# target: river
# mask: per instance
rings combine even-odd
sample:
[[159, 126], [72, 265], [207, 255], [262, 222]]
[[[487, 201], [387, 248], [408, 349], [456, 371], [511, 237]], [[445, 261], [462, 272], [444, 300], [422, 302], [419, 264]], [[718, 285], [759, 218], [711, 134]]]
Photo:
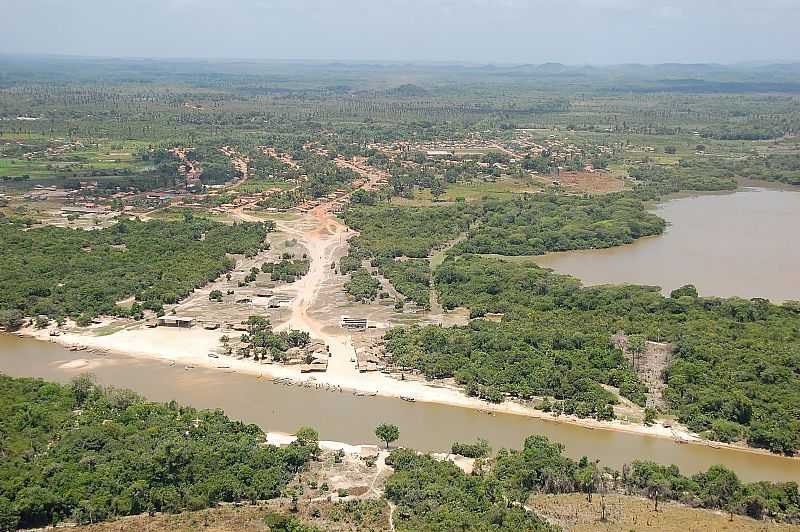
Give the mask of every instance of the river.
[[737, 296], [746, 298], [761, 297], [777, 302], [800, 299], [800, 248], [797, 244], [797, 229], [800, 225], [800, 190], [749, 181], [735, 193], [711, 194], [677, 198], [658, 205], [654, 212], [670, 223], [663, 235], [641, 239], [630, 245], [606, 249], [554, 253], [520, 260], [534, 260], [537, 264], [577, 277], [587, 285], [628, 283], [661, 286], [666, 293], [685, 284], [694, 284], [701, 295], [726, 297]]
[[[373, 432], [375, 426], [383, 421], [397, 424], [402, 432], [399, 444], [427, 451], [448, 450], [453, 441], [473, 441], [480, 436], [489, 440], [494, 448], [505, 447], [520, 448], [527, 435], [540, 434], [565, 444], [566, 453], [575, 458], [585, 455], [602, 460], [603, 464], [618, 468], [636, 458], [677, 464], [684, 473], [693, 473], [721, 463], [733, 469], [744, 480], [800, 481], [800, 461], [779, 456], [677, 443], [671, 440], [616, 431], [590, 429], [564, 423], [504, 414], [489, 415], [470, 409], [421, 402], [411, 403], [384, 397], [362, 397], [294, 386], [284, 386], [248, 375], [196, 368], [188, 371], [181, 365], [171, 366], [163, 362], [117, 355], [100, 355], [87, 352], [71, 352], [56, 344], [0, 334], [0, 372], [13, 376], [37, 377], [65, 383], [78, 374], [91, 371], [101, 384], [131, 389], [155, 401], [174, 400], [200, 408], [221, 408], [231, 417], [256, 424], [266, 431], [293, 432], [302, 424], [318, 428], [322, 439], [352, 443], [376, 442]], [[79, 359], [86, 360], [88, 366], [64, 365]]]

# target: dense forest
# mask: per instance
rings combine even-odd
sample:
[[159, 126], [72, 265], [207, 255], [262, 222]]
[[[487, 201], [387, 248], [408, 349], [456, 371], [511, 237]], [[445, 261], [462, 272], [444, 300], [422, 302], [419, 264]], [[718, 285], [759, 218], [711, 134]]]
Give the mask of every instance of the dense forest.
[[431, 271], [429, 261], [425, 259], [407, 259], [401, 260], [386, 258], [376, 259], [379, 273], [389, 281], [395, 289], [420, 308], [430, 309], [430, 291]]
[[733, 175], [756, 179], [761, 179], [793, 185], [800, 185], [800, 155], [796, 154], [773, 154], [765, 156], [748, 157], [743, 159], [719, 159], [713, 161], [713, 165], [726, 171]]
[[638, 166], [628, 170], [629, 176], [635, 180], [635, 188], [637, 195], [645, 199], [657, 199], [661, 196], [682, 191], [715, 191], [736, 190], [737, 184], [732, 173], [713, 164], [702, 161], [687, 161], [683, 160], [677, 165], [654, 165]]
[[[161, 312], [164, 304], [174, 303], [221, 274], [234, 268], [235, 262], [228, 254], [254, 255], [266, 245], [265, 238], [273, 222], [224, 225], [197, 218], [180, 222], [122, 220], [107, 229], [91, 231], [43, 226], [26, 231], [9, 224], [0, 224], [0, 308], [7, 320], [9, 313], [19, 316], [45, 315], [53, 319], [72, 318], [84, 323], [96, 315], [140, 315], [143, 308]], [[134, 295], [137, 303], [130, 309], [120, 307], [116, 303]]]
[[386, 462], [396, 470], [386, 483], [386, 498], [398, 506], [397, 530], [406, 531], [426, 530], [430, 531], [477, 530], [556, 532], [558, 528], [550, 525], [531, 512], [524, 510], [521, 506], [508, 504], [508, 496], [501, 483], [487, 475], [467, 475], [452, 462], [437, 460], [428, 455], [421, 455], [412, 450], [401, 449], [392, 452]]
[[349, 254], [340, 261], [340, 270], [344, 273], [360, 267], [362, 261], [368, 258], [401, 294], [421, 307], [428, 308], [430, 271], [426, 260], [406, 260], [410, 259], [427, 259], [432, 250], [468, 231], [468, 238], [454, 247], [451, 253], [494, 253], [506, 255], [537, 255], [548, 251], [608, 247], [631, 242], [639, 237], [661, 233], [664, 228], [664, 220], [646, 211], [644, 203], [629, 193], [600, 196], [565, 196], [538, 194], [520, 196], [509, 201], [487, 200], [476, 204], [435, 207], [357, 206], [348, 209], [344, 220], [360, 234], [352, 238]]
[[342, 261], [341, 270], [347, 272], [364, 259], [405, 257], [418, 258], [426, 258], [433, 249], [452, 239], [465, 230], [474, 217], [465, 206], [433, 207], [360, 206], [348, 209], [344, 215], [344, 219], [348, 226], [358, 231], [358, 235], [350, 239], [351, 248], [348, 257]]
[[390, 330], [386, 336], [386, 346], [394, 364], [418, 370], [430, 378], [454, 378], [466, 388], [467, 393], [497, 402], [503, 400], [507, 394], [526, 399], [536, 396], [551, 396], [564, 401], [566, 413], [609, 419], [615, 417], [611, 406], [617, 399], [600, 385], [605, 384], [618, 387], [622, 395], [643, 405], [645, 388], [619, 350], [611, 345], [605, 316], [574, 315], [555, 308], [554, 302], [578, 289], [577, 281], [568, 277], [555, 275], [534, 265], [515, 265], [475, 256], [448, 258], [436, 272], [436, 286], [444, 308], [469, 307], [473, 317], [484, 316], [487, 312], [508, 313], [501, 323], [476, 319], [466, 327], [441, 328], [436, 326]]
[[521, 397], [546, 395], [578, 402], [569, 408], [579, 415], [597, 415], [599, 405], [612, 402], [598, 384], [618, 386], [622, 395], [642, 404], [645, 390], [618, 349], [611, 345], [611, 336], [620, 331], [655, 341], [672, 342], [675, 358], [665, 375], [668, 386], [664, 398], [690, 428], [718, 441], [742, 441], [777, 452], [790, 453], [800, 448], [800, 307], [795, 301], [777, 305], [758, 299], [700, 297], [691, 285], [663, 297], [657, 288], [630, 285], [582, 287], [577, 280], [528, 264], [514, 263], [471, 255], [447, 258], [433, 276], [444, 308], [468, 307], [473, 318], [492, 313], [505, 314], [500, 324], [479, 320], [464, 328], [441, 329], [434, 327], [390, 330], [386, 347], [396, 365], [413, 368], [432, 378], [455, 377], [469, 392], [499, 401], [505, 393]]
[[646, 211], [643, 202], [628, 193], [620, 193], [585, 197], [544, 194], [527, 195], [507, 201], [485, 201], [480, 206], [479, 222], [469, 233], [469, 237], [455, 248], [452, 252], [489, 253], [508, 255], [537, 255], [552, 251], [610, 247], [630, 243], [639, 237], [662, 233], [666, 223], [658, 217]]
[[[346, 223], [360, 233], [350, 239], [350, 252], [339, 261], [339, 269], [342, 274], [361, 269], [363, 260], [369, 260], [399, 293], [422, 308], [429, 308], [430, 269], [427, 258], [434, 249], [455, 238], [469, 226], [473, 218], [469, 208], [462, 205], [442, 207], [417, 207], [373, 206], [357, 205], [348, 209], [344, 216]], [[373, 283], [368, 283], [364, 273], [356, 272], [357, 284], [350, 281], [352, 289], [347, 291], [360, 300], [373, 299], [378, 287]]]
[[151, 403], [127, 390], [102, 389], [85, 377], [76, 378], [71, 385], [60, 385], [32, 379], [14, 379], [0, 375], [0, 450], [3, 457], [0, 466], [0, 529], [39, 527], [71, 520], [82, 524], [147, 512], [177, 512], [189, 509], [202, 509], [223, 501], [260, 500], [278, 497], [283, 488], [317, 451], [317, 444], [295, 443], [285, 448], [264, 445], [265, 435], [258, 427], [230, 420], [220, 411], [199, 411], [173, 403], [163, 404]]
[[765, 156], [753, 156], [733, 158], [714, 157], [683, 159], [676, 165], [661, 165], [653, 164], [637, 166], [628, 171], [629, 175], [636, 180], [636, 191], [643, 197], [655, 197], [659, 195], [681, 191], [710, 191], [735, 190], [737, 186], [734, 177], [741, 177], [779, 182], [792, 185], [800, 185], [800, 154], [772, 154]]

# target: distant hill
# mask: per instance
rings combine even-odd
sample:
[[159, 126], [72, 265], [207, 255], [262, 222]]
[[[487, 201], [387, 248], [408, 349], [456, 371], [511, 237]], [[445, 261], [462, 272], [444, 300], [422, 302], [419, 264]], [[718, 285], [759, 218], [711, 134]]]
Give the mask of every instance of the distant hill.
[[428, 91], [418, 85], [412, 84], [404, 84], [402, 85], [385, 90], [384, 94], [388, 96], [405, 97], [416, 97], [428, 95]]

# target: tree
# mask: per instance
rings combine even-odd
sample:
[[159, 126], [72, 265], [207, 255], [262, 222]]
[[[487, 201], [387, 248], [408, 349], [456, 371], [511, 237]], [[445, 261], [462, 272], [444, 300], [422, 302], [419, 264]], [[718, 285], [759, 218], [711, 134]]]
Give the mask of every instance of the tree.
[[295, 434], [298, 443], [302, 445], [308, 445], [317, 444], [319, 441], [319, 433], [314, 429], [310, 427], [301, 427]]
[[654, 475], [652, 478], [648, 479], [646, 488], [648, 493], [648, 496], [654, 500], [654, 511], [658, 513], [658, 501], [660, 495], [666, 495], [669, 491], [670, 485], [668, 480], [659, 475]]
[[654, 409], [650, 408], [645, 408], [644, 415], [644, 419], [643, 421], [644, 425], [649, 426], [653, 425], [655, 421], [656, 413]]
[[628, 340], [628, 351], [632, 354], [634, 370], [636, 369], [637, 365], [637, 361], [642, 354], [646, 352], [646, 345], [645, 338], [640, 335], [631, 335]]
[[223, 335], [220, 339], [220, 341], [222, 345], [224, 354], [227, 355], [231, 355], [233, 351], [233, 347], [230, 343], [230, 339], [228, 335]]
[[436, 201], [437, 199], [445, 193], [444, 183], [439, 179], [433, 179], [431, 183], [431, 194]]
[[[584, 466], [580, 467], [575, 474], [575, 478], [581, 489], [586, 493], [588, 502], [592, 502], [592, 496], [600, 479], [600, 473], [597, 466], [597, 463], [590, 463], [586, 462]], [[580, 462], [583, 463], [584, 459]]]
[[677, 153], [677, 149], [675, 146], [669, 145], [671, 146], [667, 146], [663, 149], [666, 154], [670, 154], [672, 155]]
[[399, 429], [396, 425], [384, 423], [382, 423], [376, 427], [375, 433], [378, 438], [386, 443], [386, 448], [388, 449], [390, 443], [396, 441], [399, 437]]
[[694, 298], [698, 298], [698, 292], [695, 286], [691, 284], [688, 284], [674, 290], [670, 294], [671, 299], [678, 299], [682, 297], [687, 296]]
[[23, 323], [23, 314], [17, 310], [11, 309], [0, 309], [0, 327], [4, 327], [6, 331], [14, 331], [20, 328]]
[[19, 520], [19, 515], [14, 508], [13, 504], [7, 498], [0, 496], [0, 531], [9, 531], [16, 530]]
[[95, 376], [90, 373], [85, 373], [80, 375], [79, 375], [72, 379], [70, 386], [72, 393], [78, 405], [81, 405], [85, 401], [97, 390], [97, 386], [95, 384]]

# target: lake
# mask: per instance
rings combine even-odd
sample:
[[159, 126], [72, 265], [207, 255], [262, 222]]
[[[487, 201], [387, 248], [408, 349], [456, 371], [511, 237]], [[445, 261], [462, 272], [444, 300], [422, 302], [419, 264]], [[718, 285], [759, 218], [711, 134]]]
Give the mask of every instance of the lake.
[[800, 299], [800, 190], [749, 183], [735, 193], [700, 195], [674, 199], [661, 204], [653, 211], [668, 221], [669, 226], [663, 235], [643, 238], [630, 245], [605, 249], [552, 253], [543, 256], [526, 258], [542, 266], [577, 277], [587, 285], [628, 283], [661, 286], [665, 293], [686, 284], [694, 284], [701, 295], [745, 298], [762, 297], [777, 302]]

